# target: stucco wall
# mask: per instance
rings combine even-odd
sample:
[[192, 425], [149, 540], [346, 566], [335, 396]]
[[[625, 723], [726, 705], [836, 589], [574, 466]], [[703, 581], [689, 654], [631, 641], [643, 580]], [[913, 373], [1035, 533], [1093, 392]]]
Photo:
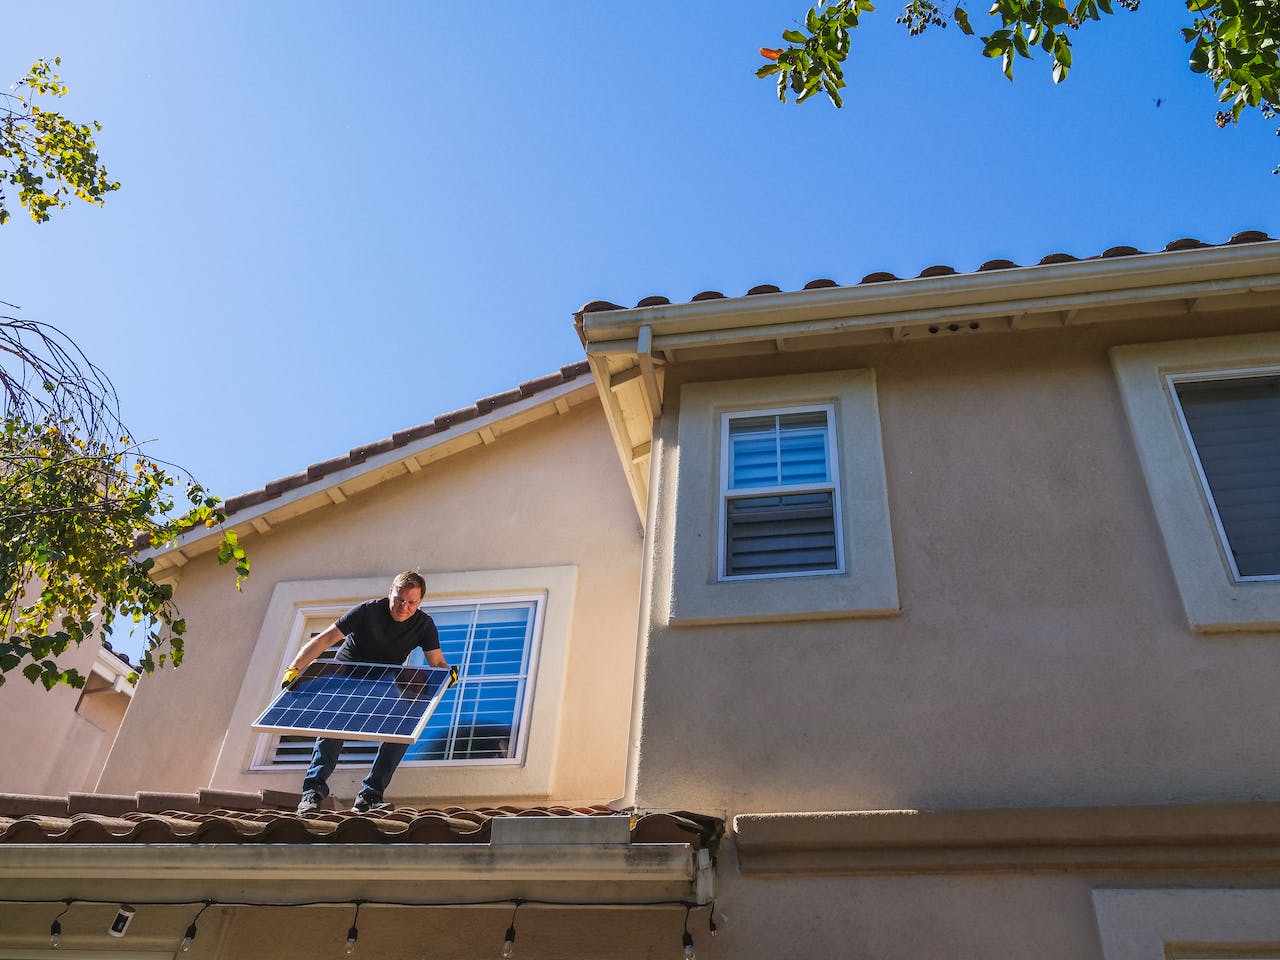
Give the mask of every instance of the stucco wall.
[[[1242, 633], [1211, 637], [1190, 630], [1177, 593], [1106, 350], [1113, 344], [1274, 329], [1273, 318], [1196, 320], [1184, 316], [1100, 327], [943, 337], [936, 341], [668, 368], [665, 410], [655, 440], [657, 503], [651, 550], [654, 583], [635, 795], [639, 805], [739, 812], [1091, 804], [1280, 798], [1280, 772], [1273, 760], [1280, 724], [1274, 705], [1280, 655], [1275, 635]], [[875, 371], [901, 612], [867, 619], [701, 626], [670, 626], [663, 585], [670, 582], [678, 504], [673, 491], [684, 460], [718, 454], [680, 445], [680, 383], [843, 369]], [[714, 535], [714, 514], [701, 523]]]
[[[0, 742], [0, 792], [64, 795], [70, 791], [93, 790], [128, 703], [128, 696], [108, 690], [82, 695], [82, 691], [62, 684], [49, 691], [41, 684], [31, 684], [17, 671], [13, 671], [0, 689], [0, 726], [19, 735], [6, 735]], [[66, 668], [74, 668], [89, 679], [89, 690], [102, 685], [102, 681], [89, 675], [99, 649], [98, 641], [90, 640], [67, 651], [58, 661]]]
[[[165, 669], [143, 681], [104, 773], [101, 790], [131, 793], [138, 789], [190, 790], [209, 785], [274, 592], [282, 581], [389, 578], [402, 569], [419, 569], [428, 579], [428, 603], [433, 574], [563, 565], [576, 567], [563, 701], [559, 706], [559, 733], [554, 752], [553, 791], [557, 799], [607, 801], [621, 792], [635, 642], [641, 534], [599, 406], [588, 403], [500, 437], [499, 442], [449, 457], [401, 479], [389, 481], [339, 504], [312, 512], [246, 542], [254, 568], [241, 594], [232, 589], [231, 575], [206, 555], [184, 566], [175, 597], [188, 623], [186, 660], [179, 670]], [[244, 773], [217, 786], [232, 789], [299, 789], [301, 770], [283, 774]], [[269, 665], [270, 676], [247, 679], [267, 697], [277, 681], [277, 666]], [[403, 768], [388, 795], [400, 800], [407, 783]]]

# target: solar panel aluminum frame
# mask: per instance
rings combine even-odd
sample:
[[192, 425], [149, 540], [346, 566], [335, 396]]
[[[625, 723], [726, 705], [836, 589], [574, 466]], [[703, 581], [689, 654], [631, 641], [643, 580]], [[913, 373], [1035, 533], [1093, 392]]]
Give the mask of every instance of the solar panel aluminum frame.
[[[419, 738], [446, 692], [457, 679], [454, 669], [350, 661], [320, 660], [309, 665], [293, 683], [279, 693], [251, 726], [255, 732], [323, 737], [336, 739], [411, 744]], [[331, 722], [344, 716], [352, 721], [346, 724]]]

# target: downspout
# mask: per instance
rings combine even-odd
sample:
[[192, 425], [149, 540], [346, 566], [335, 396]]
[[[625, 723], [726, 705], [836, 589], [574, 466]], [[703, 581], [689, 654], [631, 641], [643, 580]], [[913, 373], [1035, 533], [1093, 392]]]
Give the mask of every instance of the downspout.
[[651, 435], [645, 518], [637, 632], [633, 670], [632, 702], [623, 795], [610, 803], [611, 808], [623, 810], [633, 809], [636, 804], [639, 750], [642, 732], [643, 700], [645, 685], [648, 640], [650, 635], [657, 515], [663, 446], [658, 431], [654, 430]]

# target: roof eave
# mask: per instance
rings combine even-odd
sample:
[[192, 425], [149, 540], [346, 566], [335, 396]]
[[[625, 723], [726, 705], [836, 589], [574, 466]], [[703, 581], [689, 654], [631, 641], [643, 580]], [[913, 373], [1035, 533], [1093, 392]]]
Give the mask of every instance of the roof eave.
[[689, 844], [327, 844], [150, 844], [146, 845], [42, 844], [0, 846], [0, 887], [17, 884], [26, 898], [101, 899], [105, 883], [119, 900], [200, 900], [279, 902], [285, 890], [290, 900], [355, 900], [480, 902], [515, 898], [583, 903], [650, 903], [669, 900], [691, 900], [696, 896], [698, 854]]
[[630, 308], [585, 308], [574, 317], [605, 408], [608, 423], [642, 521], [646, 518], [649, 454], [655, 421], [662, 408], [662, 366], [712, 356], [721, 359], [832, 346], [902, 342], [961, 332], [1014, 331], [1121, 320], [1152, 304], [1191, 313], [1234, 295], [1268, 295], [1280, 301], [1280, 241], [1268, 240], [1212, 247], [1120, 256], [960, 274], [724, 298]]

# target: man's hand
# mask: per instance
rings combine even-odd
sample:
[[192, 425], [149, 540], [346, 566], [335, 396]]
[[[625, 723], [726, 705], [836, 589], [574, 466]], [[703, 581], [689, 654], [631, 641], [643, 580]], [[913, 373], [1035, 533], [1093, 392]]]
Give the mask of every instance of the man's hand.
[[449, 683], [446, 689], [456, 684], [459, 678], [459, 671], [457, 666], [450, 666], [450, 676]]
[[299, 678], [299, 670], [289, 667], [284, 673], [281, 685], [281, 689], [287, 689]]

